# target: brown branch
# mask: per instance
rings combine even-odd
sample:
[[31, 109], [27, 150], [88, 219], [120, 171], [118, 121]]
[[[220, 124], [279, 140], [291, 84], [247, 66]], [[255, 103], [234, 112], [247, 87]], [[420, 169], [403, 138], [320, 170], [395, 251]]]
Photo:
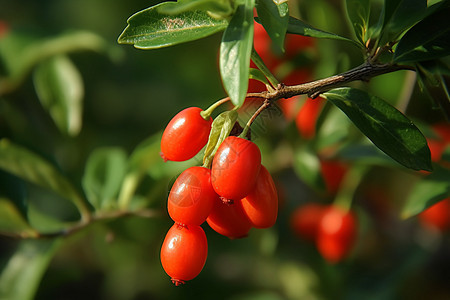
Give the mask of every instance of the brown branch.
[[280, 84], [275, 91], [271, 92], [267, 91], [259, 93], [251, 93], [247, 94], [247, 97], [258, 98], [262, 98], [274, 101], [285, 98], [290, 98], [294, 96], [307, 94], [311, 98], [315, 98], [321, 94], [335, 88], [343, 86], [354, 81], [368, 81], [372, 78], [380, 75], [401, 70], [413, 70], [415, 69], [409, 66], [390, 64], [374, 64], [367, 62], [359, 66], [343, 73], [326, 78], [310, 82], [297, 85], [287, 86], [283, 84]]

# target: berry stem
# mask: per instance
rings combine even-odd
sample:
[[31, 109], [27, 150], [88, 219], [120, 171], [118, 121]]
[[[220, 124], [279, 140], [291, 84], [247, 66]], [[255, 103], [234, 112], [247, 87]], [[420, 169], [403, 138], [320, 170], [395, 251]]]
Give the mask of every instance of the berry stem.
[[249, 130], [251, 125], [254, 121], [261, 113], [264, 110], [270, 106], [271, 102], [267, 99], [265, 99], [260, 107], [259, 107], [248, 121], [242, 132], [239, 136], [240, 138], [244, 138], [245, 139]]
[[341, 208], [346, 211], [349, 211], [351, 207], [355, 192], [357, 188], [361, 182], [369, 167], [362, 165], [354, 165], [346, 174], [344, 178], [340, 189], [337, 195], [334, 200], [333, 205], [337, 206]]
[[230, 97], [226, 97], [220, 100], [219, 100], [213, 104], [208, 108], [200, 113], [201, 116], [206, 120], [208, 120], [211, 115], [215, 109], [224, 103], [230, 101]]

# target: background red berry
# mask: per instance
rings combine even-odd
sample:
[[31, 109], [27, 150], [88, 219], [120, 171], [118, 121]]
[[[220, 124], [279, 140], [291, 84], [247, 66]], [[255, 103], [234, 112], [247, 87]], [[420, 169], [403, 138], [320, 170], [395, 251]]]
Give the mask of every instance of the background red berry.
[[292, 213], [290, 219], [290, 224], [291, 228], [297, 236], [306, 240], [311, 241], [316, 241], [320, 222], [325, 211], [327, 206], [317, 203], [307, 203], [296, 208]]

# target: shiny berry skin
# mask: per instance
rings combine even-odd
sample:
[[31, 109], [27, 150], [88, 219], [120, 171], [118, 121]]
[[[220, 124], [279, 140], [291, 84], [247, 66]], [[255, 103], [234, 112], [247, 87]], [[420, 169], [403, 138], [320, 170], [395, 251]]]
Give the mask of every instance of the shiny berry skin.
[[177, 223], [187, 225], [199, 225], [203, 223], [211, 211], [215, 201], [218, 197], [211, 184], [211, 170], [200, 166], [196, 166], [187, 169], [179, 175], [173, 185], [168, 198], [168, 211], [171, 218]]
[[444, 231], [450, 229], [450, 198], [446, 198], [429, 207], [418, 215], [420, 222], [425, 226], [434, 228], [440, 231]]
[[217, 194], [224, 198], [232, 200], [240, 200], [249, 194], [255, 185], [257, 176], [261, 166], [261, 154], [259, 148], [251, 141], [235, 136], [230, 136], [225, 139], [218, 149], [213, 159], [211, 171], [212, 185]]
[[316, 244], [319, 252], [329, 263], [334, 264], [343, 260], [350, 252], [355, 242], [357, 233], [357, 223], [356, 216], [350, 211], [345, 211], [338, 207], [334, 206], [330, 206], [323, 214], [319, 226]]
[[317, 238], [319, 226], [323, 215], [327, 207], [326, 205], [315, 203], [307, 203], [295, 209], [291, 215], [290, 220], [290, 226], [296, 235], [306, 240], [311, 241], [315, 241]]
[[189, 226], [183, 226], [178, 224], [174, 224], [167, 233], [163, 242], [160, 255], [161, 263], [166, 273], [170, 276], [173, 283], [178, 286], [194, 278], [200, 273], [204, 266], [207, 258], [208, 248], [206, 236], [203, 230], [200, 226], [193, 225]]
[[220, 234], [232, 239], [242, 238], [247, 236], [252, 226], [251, 225], [250, 221], [247, 217], [242, 208], [242, 206], [235, 202], [231, 204], [223, 202], [219, 198], [215, 203], [212, 211], [208, 217], [207, 220], [208, 225], [215, 231]]
[[206, 144], [208, 140], [211, 127], [213, 121], [211, 117], [206, 121], [200, 114], [203, 109], [196, 107], [191, 107], [183, 110], [176, 115], [172, 119], [166, 127], [163, 133], [161, 141], [161, 155], [165, 160], [178, 161], [185, 161], [195, 156]]
[[244, 198], [236, 204], [242, 206], [243, 210], [252, 224], [253, 227], [258, 228], [267, 228], [273, 226], [276, 222], [278, 211], [278, 196], [275, 184], [270, 174], [264, 166], [261, 166], [254, 189]]

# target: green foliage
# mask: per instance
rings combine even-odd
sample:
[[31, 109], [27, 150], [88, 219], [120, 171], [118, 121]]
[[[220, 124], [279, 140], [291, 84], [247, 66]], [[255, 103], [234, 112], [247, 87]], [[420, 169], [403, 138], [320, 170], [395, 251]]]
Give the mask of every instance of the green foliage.
[[307, 145], [297, 147], [294, 155], [294, 169], [297, 175], [306, 183], [310, 186], [318, 190], [324, 190], [325, 186], [320, 170], [320, 161], [316, 154], [316, 152], [310, 145], [306, 144]]
[[254, 0], [246, 0], [245, 3], [239, 6], [236, 11], [223, 35], [220, 50], [220, 71], [224, 87], [231, 99], [232, 103], [236, 106], [241, 106], [244, 102], [248, 87], [248, 83], [250, 63], [250, 59], [253, 42], [253, 14]]
[[289, 18], [289, 10], [287, 2], [276, 3], [271, 0], [262, 0], [257, 2], [256, 1], [256, 6], [258, 17], [261, 23], [266, 30], [270, 37], [274, 42], [275, 47], [281, 52], [284, 52], [284, 44]]
[[228, 23], [226, 20], [213, 18], [203, 11], [184, 11], [177, 14], [166, 15], [159, 12], [160, 9], [174, 3], [165, 2], [141, 11], [135, 14], [128, 19], [128, 25], [119, 37], [118, 42], [122, 44], [133, 44], [136, 48], [143, 49], [152, 49], [170, 46], [195, 40], [211, 35], [217, 32], [222, 31], [227, 27]]
[[345, 3], [346, 3], [347, 13], [355, 34], [359, 42], [364, 46], [367, 40], [367, 34], [369, 22], [370, 10], [370, 0], [346, 0]]
[[395, 160], [406, 167], [416, 170], [432, 170], [430, 156], [430, 152], [425, 138], [419, 130], [409, 119], [396, 109], [377, 97], [368, 94], [360, 90], [349, 88], [340, 88], [329, 91], [323, 95], [344, 112], [361, 131], [379, 148]]

